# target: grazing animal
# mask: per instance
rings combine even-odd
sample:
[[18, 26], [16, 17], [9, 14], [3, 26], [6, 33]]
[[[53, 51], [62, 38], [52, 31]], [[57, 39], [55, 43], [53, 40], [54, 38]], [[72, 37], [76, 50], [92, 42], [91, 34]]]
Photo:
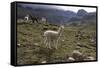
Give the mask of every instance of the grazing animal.
[[36, 23], [38, 23], [39, 21], [39, 17], [34, 17], [30, 15], [30, 17], [32, 21], [32, 23], [38, 22]]
[[52, 46], [56, 48], [57, 50], [58, 40], [59, 40], [61, 35], [64, 28], [63, 24], [62, 26], [59, 27], [58, 31], [48, 30], [44, 32], [44, 42], [46, 46], [47, 47], [51, 49]]
[[24, 18], [25, 21], [29, 21], [29, 15], [27, 14]]
[[37, 22], [38, 24], [39, 20], [41, 20], [41, 18], [34, 16], [34, 18], [31, 14], [27, 14], [24, 18], [25, 21], [27, 22], [31, 20], [33, 24], [34, 23]]
[[41, 20], [42, 22], [46, 22], [46, 18], [44, 17], [42, 17]]

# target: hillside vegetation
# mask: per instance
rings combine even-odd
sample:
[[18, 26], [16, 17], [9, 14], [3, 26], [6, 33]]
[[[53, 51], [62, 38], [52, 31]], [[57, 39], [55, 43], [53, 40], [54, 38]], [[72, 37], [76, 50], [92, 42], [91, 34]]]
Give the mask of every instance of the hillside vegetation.
[[[22, 22], [21, 23], [17, 23], [17, 44], [20, 44], [20, 46], [17, 46], [17, 63], [18, 65], [29, 64], [33, 64], [48, 63], [63, 62], [67, 62], [67, 58], [72, 55], [73, 50], [78, 50], [86, 56], [91, 56], [95, 58], [96, 60], [96, 43], [92, 43], [90, 40], [91, 38], [94, 39], [94, 38], [96, 39], [96, 25], [94, 24], [87, 25], [85, 26], [74, 26], [68, 25], [70, 26], [65, 25], [65, 27], [59, 41], [58, 49], [51, 48], [53, 49], [46, 48], [43, 42], [44, 42], [44, 37], [43, 35], [44, 31], [49, 29], [54, 30], [58, 30], [59, 26], [60, 25], [56, 25], [47, 23], [40, 22], [42, 23], [34, 23], [26, 22], [28, 23]], [[79, 31], [80, 31], [84, 33], [84, 37], [83, 37], [79, 40], [76, 36], [78, 32]], [[80, 45], [78, 44], [79, 42], [80, 44]], [[96, 42], [96, 40], [94, 41]]]

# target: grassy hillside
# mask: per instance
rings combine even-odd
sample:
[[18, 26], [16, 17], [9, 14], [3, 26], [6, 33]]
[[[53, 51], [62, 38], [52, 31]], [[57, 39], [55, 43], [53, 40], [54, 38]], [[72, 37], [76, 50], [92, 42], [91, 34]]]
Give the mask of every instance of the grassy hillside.
[[[46, 61], [48, 63], [62, 62], [66, 62], [67, 57], [72, 55], [73, 50], [78, 50], [82, 53], [87, 56], [94, 56], [92, 57], [96, 58], [96, 44], [92, 43], [91, 44], [90, 38], [95, 37], [96, 37], [96, 26], [94, 25], [88, 25], [84, 27], [84, 26], [79, 27], [71, 26], [65, 26], [64, 31], [63, 29], [63, 33], [59, 41], [58, 49], [57, 50], [53, 48], [54, 49], [50, 49], [46, 48], [43, 42], [44, 42], [43, 37], [44, 39], [43, 35], [44, 31], [49, 29], [53, 30], [57, 30], [59, 27], [60, 26], [46, 23], [39, 23], [41, 24], [35, 23], [26, 22], [28, 23], [21, 22], [23, 23], [17, 23], [17, 41], [18, 41], [17, 43], [21, 45], [19, 47], [18, 45], [17, 52], [17, 58], [18, 58], [17, 62], [19, 65], [22, 64], [34, 64], [43, 63], [41, 62]], [[86, 36], [82, 37], [79, 41], [76, 36], [75, 36], [79, 30], [85, 33], [83, 34]], [[76, 44], [78, 43], [82, 44], [80, 45]]]

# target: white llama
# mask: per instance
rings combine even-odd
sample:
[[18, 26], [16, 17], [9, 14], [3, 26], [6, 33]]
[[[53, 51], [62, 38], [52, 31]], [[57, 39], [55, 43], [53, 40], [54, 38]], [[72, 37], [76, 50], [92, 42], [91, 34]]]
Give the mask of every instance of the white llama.
[[58, 31], [48, 30], [44, 32], [44, 42], [46, 46], [47, 47], [51, 49], [53, 47], [55, 47], [57, 49], [58, 44], [58, 40], [59, 40], [61, 35], [64, 28], [63, 24], [62, 26], [59, 27]]
[[24, 17], [25, 21], [29, 21], [29, 15], [28, 14]]

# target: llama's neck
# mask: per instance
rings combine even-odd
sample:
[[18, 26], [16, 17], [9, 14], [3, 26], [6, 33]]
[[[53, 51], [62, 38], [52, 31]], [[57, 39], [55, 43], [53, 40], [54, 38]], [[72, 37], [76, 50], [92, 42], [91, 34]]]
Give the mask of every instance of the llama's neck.
[[62, 28], [60, 27], [59, 26], [58, 33], [59, 35], [62, 31]]

